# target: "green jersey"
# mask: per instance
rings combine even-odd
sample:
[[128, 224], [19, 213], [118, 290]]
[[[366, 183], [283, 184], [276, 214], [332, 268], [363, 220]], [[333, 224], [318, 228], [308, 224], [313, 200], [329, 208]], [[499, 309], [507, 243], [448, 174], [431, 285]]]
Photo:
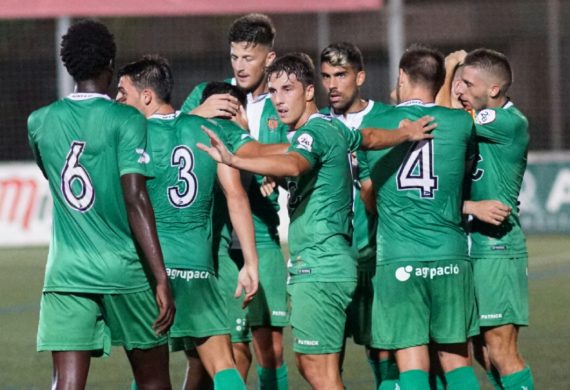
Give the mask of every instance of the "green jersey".
[[311, 169], [299, 177], [288, 178], [289, 200], [288, 206], [290, 215], [289, 238], [290, 262], [289, 261], [290, 282], [313, 281], [356, 281], [356, 265], [355, 254], [351, 245], [352, 229], [352, 183], [347, 155], [358, 148], [362, 140], [361, 132], [351, 131], [334, 119], [315, 113], [304, 126], [298, 129], [293, 137], [289, 151], [298, 153], [309, 162]]
[[156, 225], [163, 252], [165, 265], [169, 268], [200, 270], [214, 272], [212, 252], [212, 234], [211, 217], [214, 187], [217, 176], [217, 163], [204, 152], [197, 148], [196, 143], [210, 144], [209, 138], [201, 129], [202, 125], [209, 127], [222, 137], [230, 151], [234, 151], [250, 139], [249, 134], [242, 138], [240, 134], [225, 133], [215, 121], [210, 121], [198, 116], [177, 113], [168, 115], [154, 115], [148, 118], [148, 135], [156, 170], [156, 177], [146, 183], [155, 212]]
[[147, 142], [146, 121], [134, 108], [113, 102], [107, 96], [98, 94], [76, 93], [32, 113], [28, 120], [28, 136], [35, 158], [48, 181], [54, 205], [53, 212], [52, 233], [44, 284], [44, 291], [113, 294], [137, 292], [147, 289], [149, 285], [140, 260], [130, 228], [121, 185], [120, 176], [127, 174], [140, 174], [148, 176], [151, 172], [150, 158], [146, 151]]
[[506, 221], [499, 226], [495, 226], [474, 220], [471, 227], [471, 241], [470, 256], [475, 257], [514, 257], [527, 255], [525, 238], [521, 228], [518, 212], [518, 199], [527, 162], [527, 154], [529, 142], [528, 121], [520, 111], [510, 101], [502, 108], [486, 109], [479, 112], [475, 119], [479, 153], [476, 166], [472, 176], [471, 191], [471, 200], [495, 199], [512, 208], [512, 212]]
[[[254, 175], [255, 179], [247, 190], [252, 210], [256, 241], [256, 248], [280, 246], [278, 233], [279, 219], [278, 215], [279, 207], [277, 189], [268, 197], [262, 196], [259, 188], [264, 176]], [[288, 127], [282, 124], [267, 93], [254, 97], [249, 92], [248, 96], [247, 114], [249, 130], [253, 138], [262, 143], [288, 143], [287, 136]], [[189, 112], [200, 104], [202, 93], [207, 83], [202, 83], [194, 88], [181, 107], [184, 112]], [[226, 82], [236, 86], [235, 79], [229, 79]]]
[[370, 118], [366, 126], [385, 128], [397, 128], [402, 119], [416, 119], [426, 115], [434, 116], [439, 126], [433, 131], [434, 139], [402, 144], [388, 149], [365, 152], [368, 167], [363, 168], [364, 174], [370, 175], [376, 195], [379, 222], [377, 236], [377, 262], [467, 260], [467, 241], [462, 225], [462, 190], [466, 164], [471, 150], [470, 146], [474, 136], [474, 125], [471, 117], [464, 111], [445, 108], [412, 100], [380, 114], [376, 119]]
[[[374, 251], [376, 247], [376, 238], [377, 218], [367, 212], [363, 202], [360, 196], [360, 174], [358, 166], [358, 154], [354, 152], [349, 154], [353, 183], [353, 197], [354, 201], [353, 208], [354, 213], [353, 224], [354, 229], [353, 238], [354, 243], [359, 252], [364, 252], [368, 249]], [[337, 114], [329, 107], [321, 110], [321, 113], [325, 114], [337, 119], [350, 129], [354, 131], [358, 129], [370, 127], [366, 123], [368, 117], [376, 117], [392, 107], [382, 103], [368, 100], [368, 104], [362, 111], [350, 113], [345, 115]], [[361, 259], [366, 260], [367, 258]]]

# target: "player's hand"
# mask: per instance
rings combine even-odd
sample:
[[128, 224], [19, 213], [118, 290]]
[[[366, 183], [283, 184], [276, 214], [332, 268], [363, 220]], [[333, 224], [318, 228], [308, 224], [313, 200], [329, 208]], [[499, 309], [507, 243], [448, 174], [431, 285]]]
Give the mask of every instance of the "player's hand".
[[202, 150], [208, 153], [216, 162], [225, 164], [232, 167], [232, 162], [234, 157], [232, 153], [228, 151], [226, 147], [216, 134], [205, 126], [201, 126], [202, 130], [209, 136], [211, 143], [211, 147], [205, 145], [201, 143], [197, 143], [197, 147]]
[[223, 117], [221, 118], [229, 119], [238, 113], [240, 104], [238, 99], [228, 93], [224, 94], [215, 94], [208, 97], [202, 104], [191, 111], [191, 114], [198, 115], [205, 118]]
[[257, 267], [245, 264], [240, 271], [238, 275], [238, 281], [236, 290], [234, 295], [236, 299], [237, 298], [241, 297], [243, 291], [245, 290], [245, 295], [243, 300], [242, 307], [245, 308], [251, 301], [254, 297], [257, 292], [259, 283], [258, 278], [258, 271]]
[[169, 283], [166, 280], [165, 282], [157, 284], [156, 289], [155, 296], [159, 312], [158, 316], [151, 328], [159, 335], [163, 335], [167, 333], [173, 322], [175, 313], [175, 307]]
[[445, 65], [446, 69], [454, 68], [457, 64], [462, 64], [464, 60], [468, 53], [464, 50], [460, 50], [453, 52], [446, 56], [445, 59]]
[[401, 129], [406, 135], [407, 141], [420, 141], [426, 139], [430, 139], [434, 137], [430, 132], [437, 127], [437, 123], [433, 121], [436, 119], [431, 116], [425, 116], [413, 122], [407, 119], [402, 120], [399, 125], [399, 129]]
[[264, 176], [260, 188], [261, 193], [264, 197], [268, 197], [269, 196], [274, 192], [275, 188], [277, 185], [275, 178], [268, 176]]
[[512, 209], [499, 201], [495, 200], [484, 200], [482, 201], [468, 201], [464, 202], [464, 214], [470, 214], [481, 221], [487, 223], [497, 226], [501, 225], [511, 213]]

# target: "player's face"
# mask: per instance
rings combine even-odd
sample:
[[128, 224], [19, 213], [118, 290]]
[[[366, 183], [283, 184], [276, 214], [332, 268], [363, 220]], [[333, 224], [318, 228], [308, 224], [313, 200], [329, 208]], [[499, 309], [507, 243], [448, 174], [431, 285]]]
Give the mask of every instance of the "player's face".
[[122, 76], [119, 80], [118, 87], [118, 91], [116, 97], [117, 101], [131, 106], [137, 108], [140, 112], [144, 114], [144, 103], [142, 94], [135, 86], [129, 76]]
[[269, 92], [274, 106], [281, 121], [287, 125], [296, 128], [307, 108], [307, 103], [313, 99], [314, 91], [314, 86], [309, 85], [305, 88], [301, 82], [297, 78], [294, 74], [288, 75], [284, 72], [270, 74], [268, 82]]
[[328, 94], [329, 104], [337, 114], [343, 114], [351, 111], [357, 107], [359, 99], [359, 89], [362, 85], [364, 81], [365, 75], [364, 71], [357, 72], [352, 66], [334, 66], [329, 63], [325, 62], [321, 64], [321, 71], [322, 83]]
[[254, 45], [246, 42], [232, 42], [230, 46], [230, 51], [231, 63], [236, 80], [239, 87], [248, 92], [253, 92], [256, 88], [262, 84], [265, 78], [265, 68], [271, 64], [275, 57], [275, 53], [266, 46], [259, 44]]
[[486, 108], [488, 104], [490, 96], [490, 90], [491, 86], [482, 70], [472, 66], [464, 66], [462, 69], [460, 82], [454, 85], [457, 96], [464, 109], [470, 110], [472, 109], [477, 111]]

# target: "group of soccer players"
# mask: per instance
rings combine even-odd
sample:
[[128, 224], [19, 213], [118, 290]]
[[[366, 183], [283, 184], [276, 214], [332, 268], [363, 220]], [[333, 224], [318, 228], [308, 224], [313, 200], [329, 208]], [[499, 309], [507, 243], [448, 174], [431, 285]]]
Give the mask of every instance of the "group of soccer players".
[[[54, 389], [84, 389], [91, 357], [109, 353], [111, 344], [125, 347], [138, 389], [170, 389], [168, 351], [184, 351], [188, 360], [184, 389], [243, 389], [252, 360], [249, 343], [253, 343], [259, 389], [288, 389], [288, 372], [283, 356], [283, 328], [291, 325], [297, 368], [314, 389], [344, 389], [341, 374], [345, 337], [364, 346], [379, 389], [479, 388], [472, 366], [472, 356], [482, 363], [496, 389], [533, 389], [532, 375], [517, 350], [518, 327], [528, 325], [527, 253], [518, 218], [517, 199], [526, 165], [529, 123], [506, 96], [513, 77], [506, 56], [488, 49], [454, 53], [446, 59], [438, 50], [413, 45], [402, 55], [393, 106], [362, 98], [359, 92], [367, 77], [359, 48], [347, 42], [328, 45], [320, 55], [320, 79], [330, 101], [320, 112], [315, 97], [318, 81], [312, 60], [301, 52], [278, 57], [273, 49], [275, 30], [268, 16], [252, 13], [233, 21], [228, 38], [234, 78], [197, 85], [179, 111], [170, 103], [174, 81], [167, 60], [151, 55], [120, 68], [116, 103], [106, 95], [112, 82], [116, 47], [111, 33], [100, 23], [88, 20], [73, 24], [62, 40], [61, 59], [76, 83], [76, 93], [32, 113], [28, 123], [30, 142], [37, 162], [49, 182], [54, 202], [53, 229], [41, 305], [37, 350], [52, 350]], [[287, 266], [280, 249], [277, 188], [287, 188], [290, 219]]]

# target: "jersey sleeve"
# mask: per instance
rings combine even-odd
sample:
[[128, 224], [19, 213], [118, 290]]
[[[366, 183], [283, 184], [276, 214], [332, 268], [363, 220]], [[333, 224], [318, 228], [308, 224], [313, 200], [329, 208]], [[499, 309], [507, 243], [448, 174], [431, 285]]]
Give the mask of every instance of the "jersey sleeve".
[[200, 105], [201, 100], [203, 92], [206, 86], [206, 83], [200, 83], [193, 89], [184, 102], [180, 110], [185, 113], [191, 113], [189, 112]]
[[218, 128], [216, 132], [222, 139], [227, 148], [230, 152], [234, 154], [244, 145], [250, 142], [254, 141], [254, 138], [245, 130], [235, 123], [231, 121], [227, 120], [213, 120], [209, 122], [212, 123]]
[[476, 133], [478, 137], [484, 138], [492, 142], [500, 144], [510, 144], [515, 135], [514, 130], [517, 126], [513, 126], [512, 119], [510, 115], [502, 109], [485, 109], [477, 113], [475, 119]]
[[311, 166], [312, 167], [321, 160], [324, 146], [322, 141], [315, 132], [308, 129], [297, 131], [291, 142], [291, 145], [286, 152], [295, 152], [299, 154], [308, 161]]
[[137, 112], [132, 112], [119, 129], [118, 161], [119, 165], [119, 171], [121, 176], [126, 174], [135, 173], [141, 174], [145, 176], [153, 176], [153, 167], [150, 150], [147, 147], [147, 134], [146, 119]]
[[369, 179], [370, 179], [370, 171], [368, 162], [365, 151], [360, 151], [355, 152], [357, 153], [358, 169], [358, 179], [359, 181], [363, 181]]
[[38, 113], [34, 111], [28, 118], [28, 141], [34, 158], [43, 175], [47, 178], [47, 177], [39, 151], [35, 139], [35, 135], [38, 125]]
[[356, 129], [351, 129], [347, 127], [344, 123], [337, 119], [332, 119], [332, 122], [341, 130], [342, 134], [347, 141], [348, 151], [346, 152], [353, 152], [359, 149], [363, 141], [363, 137], [361, 132]]

